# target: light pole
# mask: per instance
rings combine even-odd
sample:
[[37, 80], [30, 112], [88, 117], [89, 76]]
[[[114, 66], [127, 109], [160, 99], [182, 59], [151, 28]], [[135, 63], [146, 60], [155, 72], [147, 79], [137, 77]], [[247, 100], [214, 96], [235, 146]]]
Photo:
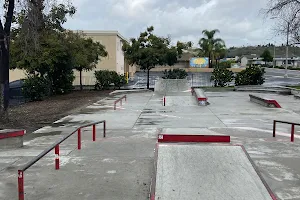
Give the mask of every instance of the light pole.
[[290, 22], [287, 21], [287, 26], [288, 24], [287, 29], [287, 37], [286, 52], [286, 58], [285, 69], [285, 73], [284, 77], [287, 78], [288, 76], [287, 70], [288, 66], [288, 50], [289, 40], [289, 36]]
[[[285, 73], [284, 77], [287, 78], [288, 76], [288, 70], [287, 72], [288, 66], [288, 51], [289, 39], [290, 23], [290, 22], [286, 20], [281, 18], [283, 20], [287, 23], [287, 38], [286, 49], [286, 53], [285, 68]], [[279, 17], [277, 17], [273, 17], [270, 19], [275, 19]]]
[[276, 53], [275, 54], [276, 47], [276, 43], [274, 41], [274, 51], [273, 64], [273, 68], [277, 67], [276, 66], [276, 59], [275, 61]]

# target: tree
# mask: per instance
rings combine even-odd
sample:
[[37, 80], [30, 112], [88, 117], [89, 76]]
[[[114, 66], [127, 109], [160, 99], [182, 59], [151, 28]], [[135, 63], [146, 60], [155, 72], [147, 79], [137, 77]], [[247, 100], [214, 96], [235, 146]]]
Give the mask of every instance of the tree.
[[273, 60], [273, 58], [269, 50], [267, 49], [265, 49], [261, 56], [262, 57], [264, 62], [265, 62], [265, 65], [267, 65], [267, 62], [272, 62]]
[[131, 66], [135, 64], [141, 67], [142, 69], [147, 71], [147, 87], [149, 90], [149, 74], [151, 69], [158, 65], [167, 65], [172, 66], [177, 62], [177, 58], [182, 54], [182, 49], [186, 48], [191, 45], [191, 43], [187, 44], [182, 43], [178, 42], [176, 47], [171, 45], [171, 39], [169, 38], [161, 37], [154, 35], [153, 30], [154, 32], [154, 27], [148, 27], [146, 31], [141, 33], [137, 39], [134, 38], [130, 39], [130, 44], [123, 40], [123, 46], [122, 48], [124, 52], [125, 58]]
[[257, 66], [251, 66], [249, 67], [248, 67], [244, 70], [237, 74], [235, 78], [235, 85], [261, 85], [263, 84], [265, 80], [264, 76], [265, 72], [265, 69]]
[[215, 49], [214, 56], [216, 61], [216, 65], [218, 68], [219, 64], [219, 60], [225, 57], [226, 53], [226, 49], [225, 45], [218, 43], [215, 45]]
[[[289, 28], [289, 31], [293, 37], [291, 38], [296, 42], [300, 42], [300, 1], [298, 0], [269, 0], [268, 8], [265, 9], [265, 12], [266, 16], [276, 17], [277, 18], [281, 20], [277, 20], [277, 25], [275, 28], [276, 32], [280, 34], [286, 35], [287, 31], [287, 28]], [[289, 22], [289, 27], [288, 25]]]
[[0, 58], [0, 120], [8, 120], [8, 114], [7, 110], [9, 103], [9, 67], [10, 59], [9, 52], [10, 42], [11, 26], [13, 19], [14, 9], [15, 5], [15, 1], [13, 0], [6, 0], [5, 3], [6, 12], [5, 17], [5, 21], [4, 26], [1, 19], [0, 20], [0, 47], [1, 51]]
[[219, 38], [214, 38], [215, 34], [220, 32], [218, 31], [220, 30], [216, 29], [211, 31], [205, 30], [203, 31], [204, 37], [199, 40], [200, 49], [204, 52], [204, 55], [209, 57], [209, 68], [212, 68], [212, 62], [214, 55], [216, 52], [216, 48], [223, 46], [225, 47], [225, 44], [223, 40]]
[[233, 79], [234, 73], [231, 71], [225, 68], [221, 68], [217, 67], [218, 68], [215, 68], [213, 72], [211, 77], [211, 81], [214, 81], [214, 86], [217, 87], [223, 87], [227, 85], [227, 83], [231, 82]]
[[84, 38], [84, 35], [77, 33], [69, 32], [69, 33], [74, 41], [73, 42], [74, 47], [72, 48], [73, 50], [74, 65], [75, 69], [79, 71], [80, 75], [80, 90], [83, 90], [82, 81], [82, 71], [84, 70], [89, 71], [95, 68], [98, 62], [101, 61], [101, 57], [106, 57], [108, 54], [106, 50], [105, 51], [105, 46], [99, 43], [100, 42], [95, 42], [90, 38]]
[[17, 68], [24, 69], [29, 74], [28, 78], [34, 77], [39, 80], [37, 77], [46, 78], [50, 84], [51, 94], [62, 94], [68, 92], [72, 89], [72, 84], [74, 79], [73, 70], [74, 65], [73, 50], [73, 37], [61, 25], [66, 22], [66, 16], [75, 14], [75, 8], [71, 6], [66, 6], [62, 4], [53, 4], [49, 11], [45, 11], [44, 1], [36, 0], [31, 1], [26, 1], [28, 4], [28, 8], [20, 11], [16, 18], [18, 25], [13, 31], [13, 34], [11, 46], [12, 68]]

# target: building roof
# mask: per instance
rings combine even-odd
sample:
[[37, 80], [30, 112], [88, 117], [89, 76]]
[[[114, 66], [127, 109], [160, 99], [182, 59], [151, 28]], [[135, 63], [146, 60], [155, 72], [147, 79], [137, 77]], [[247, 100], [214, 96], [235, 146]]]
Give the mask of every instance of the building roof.
[[128, 42], [129, 42], [128, 39], [127, 39], [123, 36], [117, 31], [113, 31], [107, 30], [109, 31], [97, 30], [76, 30], [76, 32], [81, 32], [88, 36], [92, 36], [105, 35], [115, 35], [122, 39], [123, 40], [127, 41]]
[[183, 52], [180, 58], [178, 58], [178, 61], [190, 61], [191, 57], [192, 58], [196, 56], [192, 53], [190, 52]]

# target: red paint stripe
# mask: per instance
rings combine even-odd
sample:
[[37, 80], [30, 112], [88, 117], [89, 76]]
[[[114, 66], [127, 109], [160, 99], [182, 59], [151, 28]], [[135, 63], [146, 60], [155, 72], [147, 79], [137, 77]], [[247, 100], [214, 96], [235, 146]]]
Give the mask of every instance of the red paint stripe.
[[23, 130], [19, 131], [18, 131], [6, 133], [2, 134], [4, 133], [0, 133], [0, 139], [2, 139], [14, 137], [23, 136], [25, 133], [25, 131]]
[[208, 142], [206, 143], [212, 142], [210, 143], [217, 142], [230, 142], [230, 136], [216, 135], [177, 135], [163, 134], [159, 134], [158, 137], [158, 142], [200, 142], [198, 143], [204, 142]]
[[207, 98], [199, 97], [198, 96], [198, 101], [207, 101]]
[[276, 108], [282, 108], [279, 103], [275, 100], [265, 100], [265, 102], [271, 104], [275, 105]]

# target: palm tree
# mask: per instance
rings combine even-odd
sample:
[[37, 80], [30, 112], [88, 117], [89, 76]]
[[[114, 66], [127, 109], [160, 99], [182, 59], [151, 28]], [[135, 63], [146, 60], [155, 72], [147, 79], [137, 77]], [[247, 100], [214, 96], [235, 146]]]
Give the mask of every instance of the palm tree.
[[219, 68], [219, 61], [220, 59], [225, 57], [226, 53], [226, 46], [222, 44], [219, 43], [215, 45], [214, 57], [216, 62], [216, 64]]
[[204, 37], [199, 40], [199, 44], [201, 49], [204, 53], [205, 55], [209, 57], [209, 68], [212, 68], [212, 59], [216, 51], [216, 49], [220, 47], [220, 46], [224, 46], [225, 48], [225, 44], [223, 40], [219, 38], [214, 38], [215, 34], [220, 32], [218, 31], [220, 30], [216, 29], [211, 31], [205, 30], [202, 32], [204, 36]]

